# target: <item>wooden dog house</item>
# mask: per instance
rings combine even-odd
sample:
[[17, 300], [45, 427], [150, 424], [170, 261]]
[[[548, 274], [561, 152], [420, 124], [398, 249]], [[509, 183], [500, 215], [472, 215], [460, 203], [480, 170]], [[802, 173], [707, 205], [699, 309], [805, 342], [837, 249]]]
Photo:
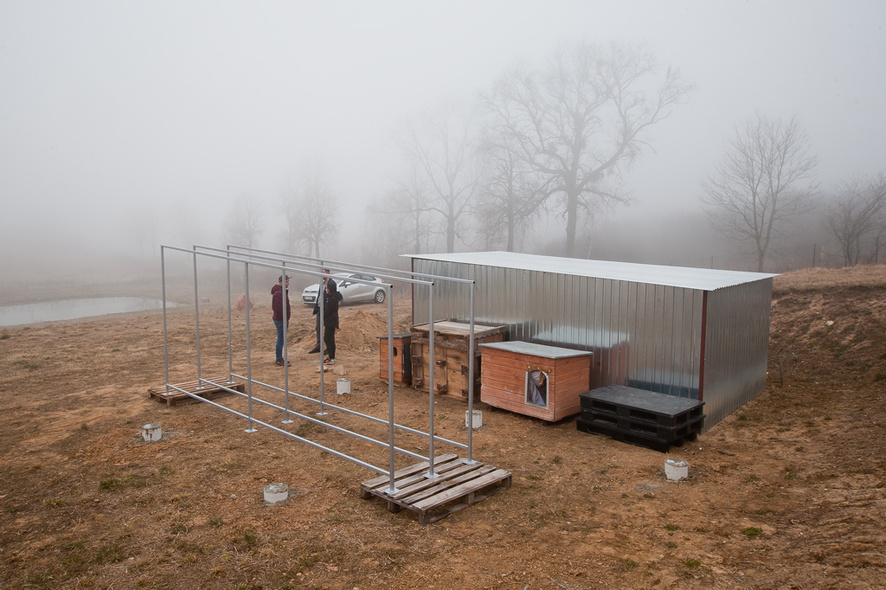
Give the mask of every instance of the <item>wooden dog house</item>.
[[492, 406], [549, 421], [556, 421], [580, 412], [580, 394], [586, 391], [589, 378], [592, 353], [588, 352], [526, 342], [515, 341], [481, 345], [483, 352], [483, 372], [481, 376], [481, 401]]
[[[411, 384], [412, 377], [411, 344], [411, 333], [394, 334], [392, 341], [393, 343], [393, 364], [394, 382], [407, 385]], [[381, 379], [387, 380], [389, 376], [389, 349], [387, 336], [379, 336], [380, 358], [379, 375]]]

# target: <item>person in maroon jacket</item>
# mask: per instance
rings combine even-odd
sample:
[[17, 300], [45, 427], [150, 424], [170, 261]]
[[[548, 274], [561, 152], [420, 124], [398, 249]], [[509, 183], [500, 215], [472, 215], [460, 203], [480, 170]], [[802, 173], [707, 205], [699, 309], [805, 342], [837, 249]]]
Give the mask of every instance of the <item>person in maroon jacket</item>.
[[285, 277], [281, 275], [278, 279], [278, 284], [273, 286], [271, 290], [272, 300], [272, 317], [277, 330], [276, 351], [276, 365], [283, 366], [285, 361], [283, 356], [285, 336], [283, 312], [283, 301], [285, 297], [286, 305], [285, 324], [287, 327], [291, 316], [291, 306], [288, 293], [289, 281], [289, 276]]

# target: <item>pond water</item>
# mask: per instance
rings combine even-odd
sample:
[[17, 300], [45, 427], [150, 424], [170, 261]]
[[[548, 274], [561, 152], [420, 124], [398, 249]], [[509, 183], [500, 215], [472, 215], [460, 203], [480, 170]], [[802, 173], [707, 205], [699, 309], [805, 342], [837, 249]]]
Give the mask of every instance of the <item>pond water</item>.
[[[11, 306], [0, 306], [0, 326], [10, 326], [52, 321], [75, 319], [110, 314], [162, 309], [163, 304], [162, 299], [155, 299], [132, 297], [107, 297], [103, 298], [73, 299]], [[176, 307], [175, 303], [167, 301], [167, 308]]]

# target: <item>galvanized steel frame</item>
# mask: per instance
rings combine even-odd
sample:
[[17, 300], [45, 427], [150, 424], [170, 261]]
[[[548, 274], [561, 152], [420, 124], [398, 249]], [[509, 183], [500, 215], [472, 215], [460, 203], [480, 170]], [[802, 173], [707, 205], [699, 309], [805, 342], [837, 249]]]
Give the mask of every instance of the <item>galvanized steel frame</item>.
[[[260, 425], [293, 439], [389, 477], [388, 493], [397, 493], [394, 483], [395, 453], [427, 461], [429, 466], [426, 477], [434, 478], [434, 444], [439, 442], [467, 450], [466, 463], [473, 463], [472, 449], [473, 423], [468, 426], [468, 444], [464, 444], [434, 435], [434, 398], [433, 375], [430, 376], [429, 406], [429, 430], [425, 432], [394, 422], [393, 359], [393, 284], [387, 283], [388, 373], [388, 421], [325, 402], [324, 370], [320, 371], [320, 400], [290, 391], [288, 373], [288, 341], [284, 337], [284, 387], [280, 388], [252, 379], [252, 369], [249, 304], [245, 309], [246, 347], [246, 376], [233, 371], [231, 295], [231, 263], [243, 264], [245, 269], [245, 298], [249, 301], [249, 266], [278, 270], [284, 275], [295, 273], [323, 278], [322, 268], [335, 268], [341, 270], [369, 270], [380, 277], [428, 287], [430, 307], [429, 316], [431, 345], [428, 353], [433, 364], [433, 306], [435, 281], [467, 284], [470, 288], [470, 343], [468, 416], [473, 416], [474, 334], [474, 281], [346, 263], [320, 260], [283, 253], [231, 245], [224, 249], [196, 245], [189, 249], [163, 245], [161, 249], [161, 282], [162, 288], [165, 385], [167, 395], [176, 391], [245, 419], [249, 422], [246, 432], [256, 432], [255, 425]], [[202, 397], [170, 383], [166, 280], [166, 251], [189, 253], [193, 258], [193, 265], [197, 390], [211, 386], [247, 399], [247, 413], [243, 413]], [[226, 261], [228, 310], [228, 381], [223, 383], [214, 382], [202, 376], [199, 318], [199, 282], [197, 261], [199, 256]], [[389, 449], [388, 468], [382, 468], [309, 440], [257, 419], [253, 415], [253, 402], [284, 411], [284, 424], [292, 423], [293, 416]], [[328, 408], [375, 422], [388, 424], [388, 442], [380, 441], [288, 409], [290, 396], [320, 405], [319, 417], [325, 415]], [[428, 438], [428, 457], [395, 446], [395, 431], [406, 432]], [[253, 385], [284, 393], [285, 405], [281, 406], [254, 396]], [[246, 381], [246, 394], [233, 389], [235, 377]], [[323, 297], [319, 298], [321, 333], [323, 329]], [[288, 327], [284, 313], [284, 335]]]

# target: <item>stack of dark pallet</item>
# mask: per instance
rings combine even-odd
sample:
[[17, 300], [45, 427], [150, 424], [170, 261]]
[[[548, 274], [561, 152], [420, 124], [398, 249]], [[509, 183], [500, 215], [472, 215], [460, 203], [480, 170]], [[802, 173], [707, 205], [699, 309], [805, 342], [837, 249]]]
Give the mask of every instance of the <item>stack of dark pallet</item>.
[[703, 408], [705, 402], [618, 385], [611, 385], [580, 394], [581, 413], [577, 421], [577, 428], [584, 432], [606, 435], [613, 439], [664, 452], [673, 446], [679, 446], [688, 441], [694, 440], [701, 431], [704, 419]]

